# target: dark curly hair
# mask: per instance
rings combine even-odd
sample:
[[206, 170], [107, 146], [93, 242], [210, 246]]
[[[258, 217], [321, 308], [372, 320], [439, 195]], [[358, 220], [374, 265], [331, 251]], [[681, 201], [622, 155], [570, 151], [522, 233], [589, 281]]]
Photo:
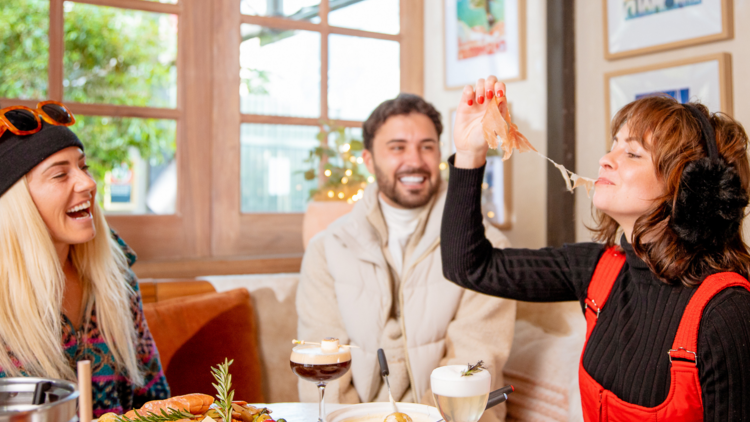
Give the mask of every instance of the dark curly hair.
[[[748, 137], [741, 124], [723, 113], [710, 114], [705, 106], [698, 104], [682, 105], [671, 97], [659, 95], [642, 98], [623, 107], [612, 120], [611, 130], [613, 139], [624, 124], [628, 124], [630, 136], [638, 140], [650, 152], [658, 178], [664, 181], [665, 191], [650, 210], [636, 220], [633, 231], [632, 242], [635, 253], [644, 260], [654, 274], [667, 283], [693, 287], [699, 285], [706, 276], [718, 272], [736, 272], [746, 278], [750, 275], [750, 255], [742, 236], [742, 221], [750, 187], [750, 166], [747, 155]], [[708, 156], [707, 145], [700, 121], [687, 107], [705, 116], [713, 129], [720, 159], [736, 182], [734, 189], [725, 189], [722, 180], [709, 192], [700, 192], [689, 176], [696, 163]], [[731, 224], [725, 225], [720, 239], [712, 239], [696, 242], [676, 219], [686, 213], [701, 216], [702, 209], [717, 208], [716, 212], [698, 219], [702, 222], [691, 226], [694, 231], [717, 231], [712, 228], [724, 212], [716, 207], [729, 193], [732, 197], [729, 202]], [[612, 218], [597, 209], [593, 230], [596, 240], [602, 241], [608, 246], [615, 245], [619, 224]]]
[[363, 125], [363, 137], [365, 149], [372, 151], [372, 145], [374, 136], [377, 131], [385, 122], [389, 118], [395, 115], [407, 115], [411, 113], [420, 113], [426, 116], [433, 122], [439, 138], [442, 133], [443, 127], [441, 120], [441, 114], [436, 110], [434, 106], [417, 95], [405, 93], [401, 93], [395, 99], [387, 100], [380, 104], [370, 115]]

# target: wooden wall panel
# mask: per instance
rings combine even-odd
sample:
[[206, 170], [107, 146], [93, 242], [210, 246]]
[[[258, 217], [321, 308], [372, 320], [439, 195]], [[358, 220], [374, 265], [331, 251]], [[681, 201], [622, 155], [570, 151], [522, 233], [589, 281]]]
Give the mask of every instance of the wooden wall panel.
[[140, 262], [135, 264], [133, 269], [139, 278], [192, 278], [201, 276], [216, 275], [249, 274], [292, 273], [300, 271], [302, 258], [298, 256], [282, 257], [264, 257], [253, 259], [240, 258], [236, 257], [223, 259], [218, 258], [212, 259], [174, 260]]
[[211, 226], [211, 251], [214, 256], [239, 255], [244, 253], [234, 248], [243, 228], [240, 225], [240, 141], [240, 97], [239, 93], [240, 77], [239, 51], [241, 40], [240, 29], [241, 21], [237, 0], [215, 0], [213, 24], [214, 24], [213, 65], [214, 84], [212, 116], [213, 123], [211, 173], [212, 180], [211, 199], [212, 207]]
[[211, 175], [209, 169], [212, 164], [211, 157], [211, 142], [213, 122], [210, 118], [213, 110], [213, 59], [212, 55], [214, 42], [213, 29], [214, 0], [180, 0], [181, 8], [179, 42], [181, 47], [178, 58], [181, 72], [178, 76], [179, 91], [182, 95], [179, 100], [182, 118], [178, 123], [178, 182], [179, 214], [184, 218], [183, 227], [185, 242], [184, 257], [205, 257], [210, 255]]
[[401, 32], [400, 36], [401, 40], [401, 91], [408, 92], [422, 96], [424, 95], [424, 7], [423, 0], [403, 0], [400, 2], [401, 12]]
[[118, 216], [108, 215], [107, 219], [108, 223], [137, 254], [139, 260], [144, 261], [158, 259], [181, 258], [187, 255], [185, 245], [187, 241], [183, 226], [183, 218], [174, 215], [156, 216], [144, 215], [130, 216], [124, 215]]

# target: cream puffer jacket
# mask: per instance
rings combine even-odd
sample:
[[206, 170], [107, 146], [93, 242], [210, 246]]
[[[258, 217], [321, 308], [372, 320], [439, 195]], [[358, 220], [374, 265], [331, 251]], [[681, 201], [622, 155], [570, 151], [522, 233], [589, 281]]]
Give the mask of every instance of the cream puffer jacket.
[[[391, 297], [391, 273], [383, 251], [387, 248], [387, 231], [378, 200], [378, 186], [372, 183], [350, 213], [337, 220], [311, 240], [304, 256], [297, 295], [298, 337], [310, 341], [330, 336], [338, 337], [343, 344], [353, 344], [351, 370], [337, 382], [330, 382], [326, 390], [326, 401], [348, 403], [372, 401], [378, 392], [380, 381], [377, 351], [383, 330], [390, 316], [393, 300], [399, 300], [398, 309], [402, 309], [400, 321], [403, 335], [409, 380], [417, 402], [432, 404], [429, 375], [437, 366], [473, 363], [482, 359], [492, 372], [492, 389], [502, 388], [502, 369], [508, 357], [514, 332], [516, 302], [488, 296], [460, 288], [443, 277], [440, 248], [440, 233], [447, 183], [441, 183], [441, 188], [422, 216], [413, 236], [420, 236], [406, 256], [397, 297]], [[487, 224], [486, 237], [497, 247], [509, 247], [509, 242], [499, 230]], [[317, 401], [317, 392], [313, 385], [300, 381], [300, 401]], [[487, 413], [482, 421], [504, 420], [504, 405]]]

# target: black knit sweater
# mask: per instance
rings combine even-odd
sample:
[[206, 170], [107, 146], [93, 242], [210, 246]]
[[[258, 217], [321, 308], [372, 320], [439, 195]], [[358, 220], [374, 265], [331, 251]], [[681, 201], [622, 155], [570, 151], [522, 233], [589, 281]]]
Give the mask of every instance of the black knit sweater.
[[[484, 169], [456, 169], [451, 160], [449, 186], [442, 224], [441, 244], [444, 276], [459, 285], [483, 293], [517, 300], [543, 302], [578, 300], [582, 305], [595, 267], [604, 250], [600, 243], [580, 243], [538, 250], [516, 249], [494, 249], [484, 234], [481, 210], [481, 187]], [[658, 280], [623, 237], [621, 245], [626, 254], [626, 260], [584, 352], [583, 367], [597, 382], [626, 402], [646, 407], [655, 407], [666, 400], [670, 386], [670, 364], [667, 352], [671, 347], [684, 310], [696, 289], [668, 285]], [[701, 319], [698, 342], [699, 373], [706, 421], [750, 421], [750, 292], [739, 286], [719, 292], [708, 304]]]

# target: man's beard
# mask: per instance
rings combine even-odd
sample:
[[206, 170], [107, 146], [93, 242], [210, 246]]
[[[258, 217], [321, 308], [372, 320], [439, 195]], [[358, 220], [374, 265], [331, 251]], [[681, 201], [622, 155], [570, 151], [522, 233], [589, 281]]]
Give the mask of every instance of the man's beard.
[[[434, 184], [429, 173], [422, 170], [414, 169], [410, 169], [398, 172], [393, 179], [388, 178], [385, 174], [380, 171], [379, 167], [374, 164], [379, 191], [396, 204], [404, 208], [410, 209], [422, 207], [428, 203], [438, 191], [440, 180], [439, 177]], [[397, 188], [398, 178], [405, 175], [419, 175], [424, 176], [429, 188], [423, 193], [417, 196], [405, 194]]]

